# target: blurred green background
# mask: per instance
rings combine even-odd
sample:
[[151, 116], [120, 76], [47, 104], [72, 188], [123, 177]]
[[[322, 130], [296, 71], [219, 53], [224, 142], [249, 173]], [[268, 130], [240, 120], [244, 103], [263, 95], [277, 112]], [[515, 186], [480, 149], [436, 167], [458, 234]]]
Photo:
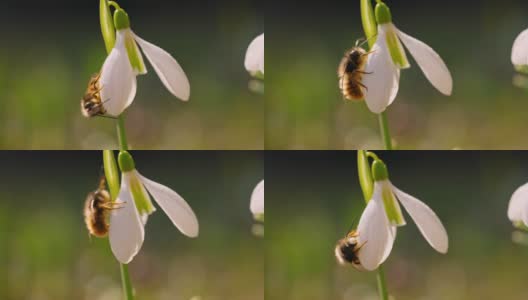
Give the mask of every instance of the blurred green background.
[[[411, 69], [402, 72], [398, 97], [387, 110], [393, 136], [399, 149], [527, 149], [528, 143], [525, 134], [528, 123], [525, 113], [528, 109], [528, 90], [514, 87], [512, 80], [515, 73], [510, 58], [513, 41], [519, 33], [528, 27], [528, 2], [519, 0], [448, 1], [386, 0], [392, 11], [394, 23], [403, 31], [425, 42], [438, 52], [451, 71], [455, 83], [452, 97], [444, 96], [434, 89], [410, 56]], [[299, 5], [293, 1], [281, 2], [281, 9], [273, 11], [273, 21], [268, 22], [266, 56], [269, 63], [266, 100], [266, 147], [272, 149], [344, 149], [381, 148], [377, 117], [369, 111], [364, 103], [355, 103], [343, 100], [338, 88], [337, 67], [345, 51], [353, 46], [356, 40], [363, 37], [358, 1], [331, 1], [309, 1]]]
[[[391, 255], [385, 264], [389, 291], [395, 299], [462, 300], [505, 299], [527, 299], [528, 259], [528, 246], [514, 243], [512, 239], [513, 228], [506, 214], [510, 197], [517, 188], [528, 181], [528, 152], [412, 151], [387, 152], [379, 151], [378, 156], [387, 164], [392, 184], [422, 200], [435, 211], [447, 229], [451, 246], [447, 255], [439, 254], [432, 249], [421, 235], [410, 217], [404, 212], [408, 225], [400, 229]], [[276, 300], [313, 300], [334, 299], [377, 300], [376, 273], [356, 271], [352, 266], [344, 267], [337, 264], [334, 255], [335, 242], [344, 236], [354, 221], [358, 221], [364, 206], [364, 200], [358, 183], [355, 151], [330, 152], [326, 151], [266, 152], [267, 221], [266, 226], [266, 298]]]
[[[254, 187], [264, 177], [262, 152], [159, 151], [155, 152], [132, 152], [138, 171], [147, 177], [170, 187], [184, 197], [197, 215], [200, 225], [200, 236], [195, 239], [186, 238], [173, 225], [156, 203], [157, 210], [147, 221], [144, 246], [129, 266], [131, 277], [137, 292], [137, 299], [230, 300], [263, 299], [263, 270], [264, 240], [252, 234], [253, 219], [249, 207], [250, 196]], [[0, 155], [3, 167], [0, 183], [0, 273], [7, 275], [7, 280], [0, 280], [0, 299], [18, 300], [69, 299], [121, 299], [119, 266], [112, 254], [107, 239], [90, 238], [84, 224], [82, 210], [86, 194], [96, 187], [102, 163], [101, 151], [19, 152], [2, 151]]]
[[[250, 77], [244, 67], [245, 52], [250, 42], [264, 31], [263, 4], [258, 1], [229, 0], [225, 1], [197, 1], [193, 2], [124, 0], [117, 2], [129, 13], [134, 33], [166, 50], [176, 58], [188, 76], [191, 86], [191, 97], [188, 104], [178, 100], [167, 91], [147, 61], [149, 74], [138, 78], [138, 91], [134, 102], [127, 111], [127, 124], [129, 142], [134, 149], [263, 149], [263, 96], [248, 91]], [[0, 33], [2, 40], [0, 51], [0, 149], [105, 149], [116, 147], [115, 120], [102, 118], [86, 119], [80, 114], [80, 100], [84, 93], [91, 75], [99, 71], [106, 56], [99, 25], [99, 0], [81, 1], [21, 1], [10, 0], [2, 2], [0, 13]]]

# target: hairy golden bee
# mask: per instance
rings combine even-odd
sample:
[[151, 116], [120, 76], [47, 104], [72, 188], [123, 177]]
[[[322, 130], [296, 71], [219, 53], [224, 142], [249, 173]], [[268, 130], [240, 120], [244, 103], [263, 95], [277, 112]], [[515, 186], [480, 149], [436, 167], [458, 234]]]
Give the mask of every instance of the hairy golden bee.
[[106, 188], [106, 179], [104, 175], [100, 179], [98, 187], [95, 191], [89, 193], [85, 201], [84, 210], [84, 217], [87, 229], [91, 235], [98, 237], [103, 237], [107, 236], [109, 230], [108, 215], [111, 210], [120, 208], [119, 203], [113, 203], [109, 193]]
[[106, 111], [103, 105], [100, 92], [102, 88], [101, 88], [99, 80], [102, 73], [97, 73], [92, 76], [90, 80], [86, 91], [81, 101], [81, 111], [84, 116], [88, 118], [96, 116], [102, 116], [106, 114]]
[[364, 269], [358, 257], [358, 253], [361, 248], [363, 244], [359, 245], [358, 237], [359, 235], [356, 230], [351, 230], [346, 236], [345, 238], [339, 240], [335, 248], [335, 255], [339, 264], [346, 265], [350, 264], [358, 270], [363, 271]]
[[362, 83], [363, 75], [370, 74], [364, 71], [366, 62], [369, 54], [371, 54], [359, 46], [357, 41], [356, 46], [345, 53], [338, 68], [339, 86], [342, 94], [345, 99], [352, 100], [362, 100], [364, 97], [364, 92], [363, 90], [368, 88]]

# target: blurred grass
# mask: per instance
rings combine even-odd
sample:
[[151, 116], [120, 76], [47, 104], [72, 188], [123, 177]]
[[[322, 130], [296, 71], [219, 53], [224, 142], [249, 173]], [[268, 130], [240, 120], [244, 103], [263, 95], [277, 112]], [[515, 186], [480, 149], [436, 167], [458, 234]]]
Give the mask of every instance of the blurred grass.
[[[402, 71], [399, 96], [388, 110], [391, 132], [399, 149], [526, 149], [528, 142], [524, 137], [528, 125], [524, 113], [528, 108], [528, 91], [514, 87], [512, 80], [515, 73], [510, 61], [511, 49], [515, 37], [527, 27], [528, 4], [520, 0], [466, 2], [452, 1], [431, 2], [417, 1], [385, 1], [392, 9], [394, 22], [401, 30], [425, 42], [437, 51], [449, 67], [454, 79], [453, 96], [445, 97], [432, 87], [411, 57], [411, 69]], [[338, 88], [337, 66], [345, 50], [353, 46], [356, 39], [363, 37], [359, 9], [359, 1], [331, 1], [324, 4], [318, 2], [308, 3], [291, 14], [292, 4], [287, 4], [268, 27], [267, 56], [269, 65], [266, 100], [266, 147], [272, 149], [339, 149], [382, 148], [376, 116], [369, 112], [364, 103], [355, 103], [343, 100]]]
[[[168, 1], [150, 5], [141, 1], [125, 1], [121, 4], [129, 13], [134, 31], [140, 36], [166, 50], [176, 58], [188, 76], [191, 84], [191, 97], [188, 104], [178, 100], [166, 90], [148, 62], [149, 75], [138, 77], [138, 91], [134, 102], [127, 112], [127, 127], [131, 146], [136, 149], [263, 149], [263, 96], [250, 92], [248, 86], [251, 79], [243, 64], [246, 49], [253, 38], [263, 32], [263, 18], [255, 3], [233, 0], [229, 10], [213, 3], [203, 3], [206, 7], [194, 4], [179, 7]], [[106, 56], [99, 26], [98, 1], [84, 2], [76, 5], [66, 1], [46, 5], [30, 0], [22, 5], [13, 1], [3, 13], [2, 26], [3, 46], [0, 52], [0, 148], [9, 149], [103, 149], [117, 146], [114, 120], [101, 118], [86, 120], [80, 113], [80, 101], [91, 75], [99, 71]]]
[[[490, 299], [525, 299], [528, 295], [525, 283], [528, 274], [525, 265], [528, 260], [528, 248], [512, 242], [511, 235], [514, 230], [506, 214], [509, 198], [516, 188], [528, 181], [528, 155], [522, 152], [414, 151], [381, 152], [376, 152], [388, 165], [391, 181], [401, 189], [421, 199], [437, 213], [448, 231], [450, 247], [447, 255], [438, 254], [424, 240], [410, 217], [404, 213], [408, 224], [400, 229], [391, 255], [385, 265], [390, 293], [397, 299], [451, 299], [455, 300]], [[266, 160], [267, 198], [272, 200], [267, 202], [266, 285], [266, 298], [280, 300], [296, 300], [347, 299], [364, 300], [377, 299], [376, 273], [356, 271], [353, 267], [339, 267], [334, 256], [334, 245], [360, 217], [364, 204], [357, 177], [355, 152], [301, 152], [303, 153], [273, 152]]]
[[[253, 222], [249, 207], [249, 198], [254, 187], [263, 176], [261, 154], [257, 152], [181, 152], [132, 152], [140, 172], [150, 178], [174, 189], [186, 199], [193, 208], [200, 222], [200, 236], [195, 239], [186, 238], [176, 229], [160, 208], [148, 220], [143, 248], [130, 265], [130, 273], [139, 299], [190, 299], [196, 296], [206, 299], [263, 299], [263, 239], [253, 236], [251, 230]], [[82, 215], [82, 208], [86, 194], [95, 188], [101, 163], [101, 152], [4, 152], [0, 156], [6, 164], [0, 183], [0, 233], [0, 267], [7, 276], [0, 285], [0, 299], [121, 299], [119, 267], [111, 252], [107, 239], [89, 238]], [[22, 167], [15, 161], [26, 161]]]

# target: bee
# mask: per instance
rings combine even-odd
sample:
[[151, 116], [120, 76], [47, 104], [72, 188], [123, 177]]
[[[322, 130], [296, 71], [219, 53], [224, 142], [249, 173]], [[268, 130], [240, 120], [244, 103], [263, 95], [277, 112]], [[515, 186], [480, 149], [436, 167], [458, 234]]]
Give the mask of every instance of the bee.
[[351, 230], [346, 236], [345, 238], [339, 240], [335, 248], [335, 255], [338, 261], [341, 265], [345, 265], [350, 264], [358, 270], [363, 271], [364, 269], [358, 257], [358, 253], [361, 248], [364, 244], [360, 245], [358, 239], [359, 233], [355, 230]]
[[104, 175], [102, 175], [99, 181], [98, 188], [94, 191], [89, 193], [85, 201], [84, 210], [84, 217], [87, 229], [91, 235], [101, 238], [107, 236], [109, 230], [108, 215], [111, 210], [121, 208], [120, 203], [113, 203], [109, 193], [106, 188], [106, 179]]
[[350, 100], [361, 100], [365, 97], [363, 90], [368, 88], [362, 83], [363, 75], [370, 73], [364, 71], [365, 66], [368, 56], [373, 52], [368, 52], [360, 47], [364, 42], [360, 44], [358, 40], [353, 48], [345, 53], [338, 68], [339, 86], [344, 98]]
[[86, 91], [81, 101], [81, 111], [84, 116], [88, 118], [96, 116], [104, 116], [106, 113], [101, 96], [100, 92], [102, 89], [99, 81], [102, 73], [97, 73], [92, 76], [90, 80]]

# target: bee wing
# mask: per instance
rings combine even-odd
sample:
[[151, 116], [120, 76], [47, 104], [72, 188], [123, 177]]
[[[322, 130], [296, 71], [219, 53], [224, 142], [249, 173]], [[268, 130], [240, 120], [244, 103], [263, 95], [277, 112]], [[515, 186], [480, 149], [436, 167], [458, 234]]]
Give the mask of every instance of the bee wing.
[[397, 197], [409, 214], [428, 243], [437, 251], [441, 253], [446, 253], [448, 249], [448, 236], [446, 231], [440, 220], [431, 208], [416, 198], [392, 186]]
[[178, 194], [173, 190], [165, 186], [151, 180], [143, 176], [136, 171], [139, 178], [153, 198], [166, 214], [175, 226], [185, 235], [191, 237], [197, 237], [199, 232], [199, 226], [198, 221], [193, 211], [186, 201]]
[[176, 97], [184, 101], [188, 101], [190, 96], [190, 85], [187, 76], [179, 64], [171, 55], [161, 48], [140, 38], [140, 37], [134, 34], [134, 38], [141, 48], [165, 87]]
[[370, 271], [374, 270], [386, 259], [392, 248], [394, 237], [392, 234], [393, 230], [389, 224], [382, 201], [380, 185], [375, 185], [374, 192], [372, 198], [369, 202], [360, 219], [358, 226], [358, 241], [362, 248], [359, 250], [358, 257], [362, 265], [365, 269]]
[[112, 210], [110, 217], [109, 239], [112, 251], [117, 259], [122, 263], [128, 264], [139, 251], [142, 245], [144, 238], [144, 229], [141, 221], [134, 201], [128, 185], [128, 178], [129, 174], [123, 172], [123, 175], [120, 192], [116, 201], [116, 203], [123, 203], [121, 208]]

